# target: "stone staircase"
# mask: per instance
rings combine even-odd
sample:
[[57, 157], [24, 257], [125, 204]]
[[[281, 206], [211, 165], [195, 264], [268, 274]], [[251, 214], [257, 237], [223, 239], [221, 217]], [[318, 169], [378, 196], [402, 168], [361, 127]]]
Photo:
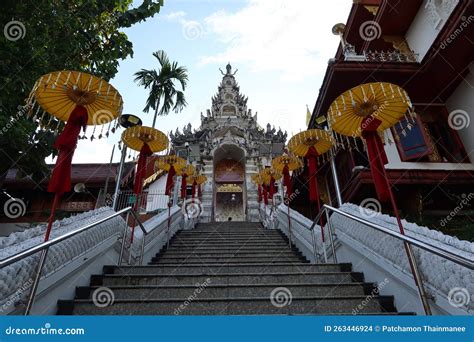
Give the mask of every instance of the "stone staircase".
[[103, 274], [92, 276], [90, 287], [77, 287], [75, 300], [59, 300], [58, 305], [58, 315], [171, 315], [175, 314], [188, 315], [318, 314], [397, 314], [392, 296], [379, 296], [375, 284], [364, 282], [363, 273], [352, 272], [350, 264], [311, 264], [294, 248], [289, 247], [287, 239], [278, 231], [265, 229], [258, 223], [236, 222], [198, 224], [195, 230], [178, 232], [172, 239], [169, 248], [161, 251], [145, 266], [104, 266]]

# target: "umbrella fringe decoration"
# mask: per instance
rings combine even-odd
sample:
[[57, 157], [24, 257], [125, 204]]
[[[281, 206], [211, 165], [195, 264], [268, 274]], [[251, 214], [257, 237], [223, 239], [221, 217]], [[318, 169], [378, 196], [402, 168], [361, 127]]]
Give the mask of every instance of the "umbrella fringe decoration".
[[[94, 125], [91, 136], [87, 137], [86, 132], [78, 138], [82, 140], [87, 139], [91, 140], [108, 138], [111, 133], [115, 133], [119, 126], [119, 122], [115, 118], [122, 112], [123, 106], [122, 98], [114, 87], [101, 79], [85, 72], [71, 71], [57, 71], [41, 76], [35, 83], [27, 99], [26, 107], [27, 115], [43, 131], [50, 131], [57, 135], [63, 128], [62, 122], [67, 120], [75, 105], [81, 101], [88, 101], [85, 105], [89, 114], [88, 125]], [[99, 130], [96, 126], [101, 126]]]

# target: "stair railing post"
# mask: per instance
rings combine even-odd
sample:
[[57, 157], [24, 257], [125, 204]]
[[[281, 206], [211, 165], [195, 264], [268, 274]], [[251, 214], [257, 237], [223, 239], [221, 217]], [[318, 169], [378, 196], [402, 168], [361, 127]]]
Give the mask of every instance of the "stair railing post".
[[120, 266], [122, 262], [125, 246], [126, 238], [128, 230], [128, 226], [130, 211], [128, 211], [126, 216], [125, 225], [123, 232], [121, 247], [121, 248], [117, 265]]
[[141, 249], [141, 253], [139, 263], [140, 267], [143, 263], [145, 247], [145, 240], [146, 236], [143, 232], [142, 236]]
[[26, 309], [24, 315], [26, 316], [30, 314], [34, 301], [39, 283], [41, 276], [42, 271], [45, 263], [49, 247], [47, 247], [41, 251], [41, 253], [39, 261], [36, 272], [34, 281], [30, 291], [30, 294], [28, 300]]
[[315, 234], [314, 229], [313, 227], [310, 231], [310, 232], [312, 239], [313, 255], [314, 259], [314, 263], [317, 263], [317, 256], [316, 247]]
[[330, 221], [330, 218], [328, 210], [324, 207], [323, 209], [325, 212], [327, 223], [329, 234], [328, 233], [332, 252], [333, 258], [334, 263], [337, 263], [337, 259], [335, 246], [334, 242], [332, 225]]

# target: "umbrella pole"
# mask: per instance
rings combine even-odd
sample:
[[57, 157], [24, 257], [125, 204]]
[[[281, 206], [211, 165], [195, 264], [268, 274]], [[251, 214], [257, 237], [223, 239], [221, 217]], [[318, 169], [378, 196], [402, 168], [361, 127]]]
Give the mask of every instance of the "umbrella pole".
[[170, 214], [171, 206], [171, 202], [169, 202], [168, 205], [168, 211], [167, 228], [167, 249], [169, 248], [170, 232], [170, 218], [171, 220]]
[[[315, 215], [319, 215], [321, 208], [320, 200], [319, 196], [318, 185], [317, 183], [318, 179], [317, 180], [318, 173], [317, 171], [318, 165], [316, 157], [313, 156], [316, 167], [316, 172], [314, 176], [315, 177], [316, 193], [317, 210], [317, 214]], [[323, 224], [322, 223], [322, 215], [320, 215], [319, 223], [320, 225], [322, 241], [322, 242], [324, 246], [325, 241]]]
[[48, 224], [47, 229], [45, 233], [45, 237], [44, 240], [45, 242], [49, 240], [50, 235], [52, 227], [53, 219], [54, 221], [55, 212], [57, 205], [61, 195], [57, 193], [56, 192], [53, 200], [53, 204], [52, 204], [50, 216], [48, 220]]
[[[413, 251], [410, 244], [404, 241], [404, 246], [407, 256], [412, 274], [415, 281], [424, 310], [426, 315], [432, 315], [430, 306], [427, 295], [424, 288], [421, 275], [419, 271]], [[388, 187], [389, 195], [394, 212], [396, 217], [400, 232], [403, 236], [405, 234], [404, 228], [401, 221], [398, 209], [387, 175], [386, 170], [384, 166], [382, 166], [383, 175]], [[375, 145], [377, 152], [377, 156], [381, 155], [378, 144]]]
[[288, 202], [287, 204], [288, 214], [287, 212], [288, 219], [288, 223], [289, 237], [289, 241], [290, 247], [291, 249], [292, 239], [291, 223], [290, 210], [290, 205], [288, 193], [287, 194], [287, 198]]

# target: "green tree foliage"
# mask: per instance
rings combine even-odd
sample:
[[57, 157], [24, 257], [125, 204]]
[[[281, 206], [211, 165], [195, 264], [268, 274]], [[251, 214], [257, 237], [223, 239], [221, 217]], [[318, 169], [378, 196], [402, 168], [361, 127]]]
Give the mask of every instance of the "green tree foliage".
[[0, 160], [0, 183], [9, 168], [17, 166], [22, 175], [31, 175], [38, 180], [42, 178], [45, 170], [44, 159], [53, 152], [52, 145], [55, 139], [52, 132], [39, 131], [35, 124], [17, 110], [23, 105], [34, 83], [41, 75], [58, 70], [75, 70], [88, 72], [108, 80], [117, 73], [119, 61], [133, 55], [132, 44], [121, 30], [152, 17], [159, 12], [163, 0], [155, 1], [143, 0], [140, 6], [132, 8], [132, 0], [2, 0], [0, 6], [0, 20], [2, 32], [0, 38]]

